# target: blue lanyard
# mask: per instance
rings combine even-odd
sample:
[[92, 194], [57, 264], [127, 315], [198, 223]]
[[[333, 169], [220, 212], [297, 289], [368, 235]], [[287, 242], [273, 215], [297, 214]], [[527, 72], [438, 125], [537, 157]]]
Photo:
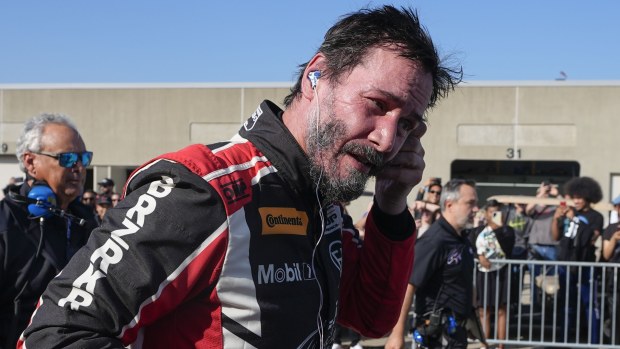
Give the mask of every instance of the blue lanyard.
[[66, 259], [67, 261], [73, 256], [73, 252], [71, 246], [71, 220], [68, 218], [66, 218], [67, 229], [66, 232]]

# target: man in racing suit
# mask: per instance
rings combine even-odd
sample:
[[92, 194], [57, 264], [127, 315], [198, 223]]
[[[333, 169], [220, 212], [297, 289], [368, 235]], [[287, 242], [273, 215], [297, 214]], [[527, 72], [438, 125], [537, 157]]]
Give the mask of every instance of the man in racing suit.
[[[284, 112], [268, 100], [262, 103], [231, 141], [208, 145], [195, 145], [148, 162], [132, 174], [124, 189], [125, 199], [108, 212], [101, 227], [94, 231], [88, 243], [47, 289], [19, 345], [30, 348], [120, 348], [131, 344], [132, 348], [321, 348], [331, 344], [331, 335], [336, 321], [367, 336], [383, 336], [397, 319], [411, 267], [415, 227], [407, 208], [406, 196], [422, 177], [424, 151], [419, 140], [426, 130], [422, 117], [427, 107], [450, 90], [457, 80], [441, 67], [430, 38], [425, 37], [414, 12], [386, 6], [380, 9], [363, 11], [341, 20], [327, 36], [322, 49], [304, 66], [297, 84], [286, 99]], [[376, 175], [375, 201], [366, 224], [366, 236], [363, 248], [352, 222], [338, 203], [359, 197], [369, 176]], [[335, 45], [368, 45], [368, 41], [337, 41], [343, 34], [369, 30], [377, 42], [365, 48], [343, 72], [329, 65], [343, 63], [330, 56]], [[402, 39], [402, 32], [385, 32], [386, 23], [413, 31]], [[436, 57], [429, 62], [408, 58], [415, 53]]]

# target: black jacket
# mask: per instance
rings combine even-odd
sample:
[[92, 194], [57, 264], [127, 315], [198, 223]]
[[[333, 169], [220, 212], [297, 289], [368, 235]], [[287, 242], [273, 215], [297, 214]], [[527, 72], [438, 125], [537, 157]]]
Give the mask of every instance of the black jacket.
[[[14, 348], [20, 334], [25, 328], [40, 296], [45, 289], [49, 281], [57, 275], [67, 263], [69, 258], [86, 242], [90, 233], [97, 225], [91, 210], [76, 200], [69, 205], [68, 213], [85, 219], [86, 223], [82, 226], [65, 218], [53, 216], [43, 221], [30, 217], [26, 203], [15, 201], [10, 194], [0, 202], [0, 260], [2, 264], [0, 271], [0, 348]], [[26, 183], [18, 187], [18, 196], [27, 197], [30, 188]], [[35, 259], [36, 252], [41, 242], [40, 255]], [[43, 241], [39, 240], [43, 230]]]
[[415, 244], [414, 269], [409, 282], [416, 287], [416, 299], [415, 308], [418, 316], [421, 320], [427, 312], [443, 308], [452, 310], [460, 318], [468, 318], [473, 307], [472, 303], [473, 297], [473, 286], [474, 252], [469, 240], [465, 231], [458, 235], [455, 229], [441, 216]]

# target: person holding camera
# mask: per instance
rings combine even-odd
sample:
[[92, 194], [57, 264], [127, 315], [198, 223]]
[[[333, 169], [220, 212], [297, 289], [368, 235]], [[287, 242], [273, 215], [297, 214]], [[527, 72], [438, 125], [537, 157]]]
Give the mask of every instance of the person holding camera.
[[[532, 223], [529, 234], [529, 240], [530, 255], [531, 259], [553, 260], [557, 260], [557, 241], [551, 237], [551, 228], [553, 217], [556, 207], [554, 206], [532, 204], [527, 205], [525, 211], [528, 216], [532, 219]], [[557, 197], [559, 195], [557, 185], [553, 185], [550, 181], [543, 181], [537, 190], [536, 197], [541, 198]]]
[[467, 348], [467, 332], [464, 325], [472, 313], [474, 256], [472, 246], [464, 230], [473, 227], [473, 221], [478, 209], [477, 203], [478, 199], [474, 181], [454, 179], [444, 185], [440, 201], [441, 216], [429, 229], [425, 235], [416, 241], [414, 259], [414, 267], [410, 280], [399, 320], [393, 329], [385, 345], [386, 349], [403, 348], [408, 313], [415, 293], [415, 309], [416, 315], [414, 329], [419, 336], [413, 338], [425, 348], [443, 348], [442, 340], [446, 342], [448, 348]]
[[[557, 248], [558, 242], [552, 238], [551, 232], [554, 214], [556, 206], [531, 203], [526, 206], [525, 213], [531, 220], [528, 237], [528, 259], [535, 260], [553, 261], [557, 260]], [[544, 180], [537, 189], [536, 198], [553, 198], [559, 195], [557, 185], [552, 184], [549, 180]], [[532, 289], [532, 304], [536, 307], [540, 307], [541, 290], [535, 287]], [[543, 267], [538, 264], [530, 266], [530, 272], [533, 280], [541, 275]], [[555, 269], [548, 267], [543, 269], [546, 275], [555, 275]]]
[[441, 178], [435, 177], [431, 177], [426, 181], [424, 185], [419, 191], [416, 197], [416, 201], [409, 208], [414, 218], [417, 229], [417, 238], [421, 237], [435, 221], [435, 220], [439, 218], [440, 212], [439, 202], [442, 191]]
[[426, 201], [435, 203], [439, 203], [439, 198], [440, 200], [442, 186], [441, 185], [441, 178], [437, 177], [431, 177], [426, 180], [424, 184], [418, 191], [416, 195], [416, 201]]
[[[484, 213], [486, 220], [486, 225], [482, 226], [475, 232], [471, 234], [475, 245], [479, 261], [476, 285], [476, 300], [478, 310], [484, 326], [484, 331], [487, 338], [492, 337], [502, 341], [506, 338], [506, 310], [508, 302], [508, 267], [500, 262], [494, 262], [490, 260], [497, 260], [510, 259], [515, 242], [515, 230], [504, 223], [502, 206], [497, 200], [489, 200], [484, 207]], [[490, 330], [491, 318], [494, 311], [497, 315], [497, 322], [495, 327], [497, 336], [491, 336]], [[499, 348], [503, 348], [503, 344], [499, 344]]]

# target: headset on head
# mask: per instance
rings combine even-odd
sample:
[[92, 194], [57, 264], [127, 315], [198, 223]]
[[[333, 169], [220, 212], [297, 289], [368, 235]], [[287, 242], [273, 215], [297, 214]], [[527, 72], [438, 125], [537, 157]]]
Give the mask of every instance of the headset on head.
[[56, 195], [48, 185], [44, 182], [35, 182], [32, 187], [28, 194], [28, 198], [36, 201], [29, 201], [28, 208], [29, 213], [36, 217], [41, 217], [48, 218], [52, 216], [54, 212], [49, 208], [56, 208], [57, 202]]
[[30, 190], [27, 197], [25, 197], [16, 192], [9, 191], [9, 196], [16, 202], [28, 204], [28, 210], [31, 215], [31, 218], [40, 218], [47, 219], [54, 215], [60, 217], [68, 219], [83, 227], [87, 220], [71, 214], [70, 214], [57, 206], [57, 198], [55, 194], [46, 182], [38, 181], [33, 184]]

